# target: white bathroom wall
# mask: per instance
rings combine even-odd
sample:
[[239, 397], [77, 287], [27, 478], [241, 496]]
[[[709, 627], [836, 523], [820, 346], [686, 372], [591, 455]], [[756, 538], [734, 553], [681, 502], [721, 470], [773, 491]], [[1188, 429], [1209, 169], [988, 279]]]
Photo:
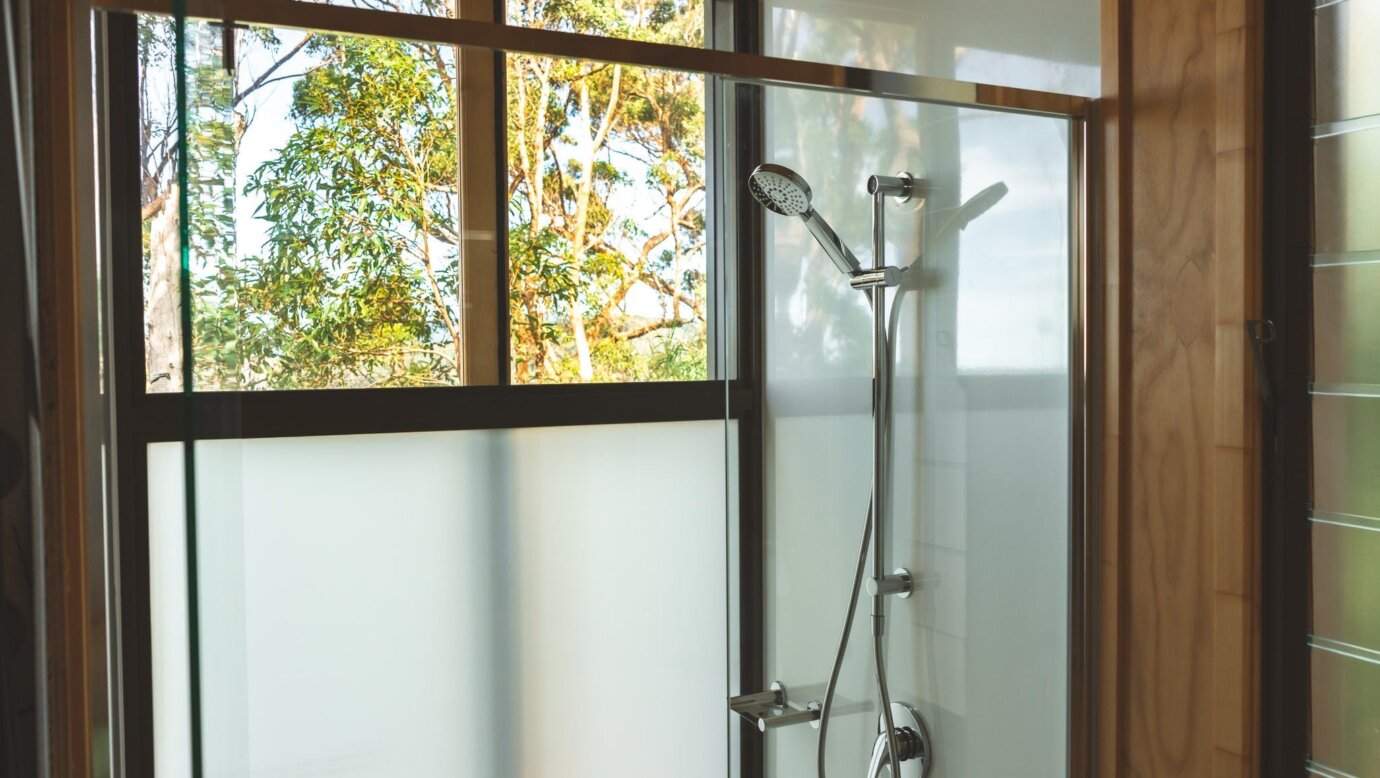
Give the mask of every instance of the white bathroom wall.
[[[649, 774], [695, 778], [723, 773], [727, 760], [726, 537], [723, 421], [636, 425], [201, 442], [197, 450], [203, 732], [208, 776], [499, 776], [600, 778]], [[157, 770], [160, 777], [189, 775], [186, 579], [181, 443], [150, 446], [150, 522]]]
[[[870, 202], [862, 188], [867, 174], [909, 170], [924, 179], [925, 203], [888, 205], [888, 261], [908, 269], [897, 327], [893, 563], [911, 568], [923, 587], [911, 600], [889, 599], [888, 657], [893, 700], [911, 703], [926, 717], [936, 742], [936, 778], [1056, 777], [1066, 774], [1069, 532], [1069, 140], [1066, 120], [773, 88], [767, 90], [767, 160], [797, 168], [813, 187], [816, 206], [866, 264], [870, 263]], [[796, 220], [768, 218], [767, 431], [767, 674], [785, 684], [797, 704], [822, 697], [840, 630], [867, 509], [870, 480], [870, 318], [864, 297], [850, 288]], [[860, 774], [878, 729], [865, 602], [852, 635], [829, 745], [830, 774]], [[814, 774], [816, 731], [799, 726], [766, 734], [770, 774], [781, 778]], [[960, 204], [998, 181], [1008, 192], [961, 231], [952, 220]]]
[[764, 7], [764, 50], [770, 55], [1087, 96], [1099, 94], [1100, 6], [1095, 0], [965, 0], [768, 0]]

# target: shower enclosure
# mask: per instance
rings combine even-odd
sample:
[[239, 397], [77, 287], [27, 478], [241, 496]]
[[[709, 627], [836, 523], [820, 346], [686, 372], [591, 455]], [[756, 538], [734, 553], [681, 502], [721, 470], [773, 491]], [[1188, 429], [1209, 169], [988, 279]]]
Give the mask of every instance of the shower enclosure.
[[[772, 86], [765, 90], [765, 159], [791, 166], [812, 182], [817, 207], [854, 246], [865, 246], [872, 201], [862, 186], [869, 172], [914, 171], [916, 191], [909, 202], [884, 202], [887, 264], [907, 268], [888, 295], [893, 389], [888, 499], [887, 564], [909, 570], [914, 593], [908, 598], [887, 598], [884, 650], [892, 701], [910, 704], [929, 727], [934, 776], [1066, 775], [1078, 744], [1069, 740], [1077, 665], [1070, 662], [1081, 630], [1077, 609], [1081, 560], [1080, 486], [1077, 214], [1079, 126], [1067, 119]], [[874, 478], [872, 319], [867, 302], [830, 265], [804, 227], [791, 219], [765, 221], [764, 554], [765, 616], [761, 635], [765, 677], [786, 687], [792, 704], [824, 699]], [[877, 740], [879, 710], [868, 618], [856, 618], [835, 703], [825, 768], [832, 775], [860, 775]], [[792, 725], [766, 735], [772, 775], [816, 775], [816, 731]]]
[[[439, 0], [309, 3], [268, 0], [104, 0], [96, 27], [107, 361], [113, 436], [109, 568], [120, 591], [112, 622], [111, 774], [209, 775], [724, 776], [886, 775], [897, 761], [902, 778], [1081, 775], [1088, 755], [1085, 280], [1087, 71], [1048, 55], [935, 44], [910, 49], [879, 30], [876, 51], [837, 56], [802, 44], [836, 39], [833, 12], [746, 2], [711, 4], [696, 35], [679, 27], [589, 30], [527, 18], [535, 4], [477, 11]], [[762, 164], [796, 172], [832, 228], [765, 213], [747, 183]], [[937, 31], [981, 29], [978, 18], [934, 17]]]

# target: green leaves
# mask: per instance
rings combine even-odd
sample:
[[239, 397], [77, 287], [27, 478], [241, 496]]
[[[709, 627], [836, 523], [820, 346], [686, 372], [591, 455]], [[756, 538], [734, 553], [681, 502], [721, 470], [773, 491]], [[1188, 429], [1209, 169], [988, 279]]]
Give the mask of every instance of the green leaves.
[[[221, 68], [218, 25], [195, 26], [189, 132], [195, 364], [198, 389], [255, 389], [453, 384], [459, 377], [461, 311], [458, 122], [460, 110], [489, 111], [486, 95], [457, 96], [457, 56], [452, 48], [401, 41], [252, 29], [240, 32], [240, 56], [252, 65], [231, 75]], [[700, 76], [596, 63], [507, 56], [508, 293], [513, 377], [519, 381], [680, 380], [705, 374], [704, 84]], [[546, 27], [699, 45], [703, 4], [667, 0], [513, 0], [514, 20]], [[169, 187], [167, 162], [176, 107], [166, 100], [159, 73], [170, 67], [167, 22], [145, 19], [140, 26], [143, 99], [145, 246], [152, 257], [152, 227]], [[401, 10], [443, 11], [441, 0], [399, 0]]]

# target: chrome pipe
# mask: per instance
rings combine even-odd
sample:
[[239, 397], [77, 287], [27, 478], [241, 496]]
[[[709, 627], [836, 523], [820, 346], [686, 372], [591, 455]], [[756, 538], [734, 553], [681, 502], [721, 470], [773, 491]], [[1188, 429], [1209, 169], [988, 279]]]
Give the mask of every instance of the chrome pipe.
[[[886, 576], [887, 528], [889, 524], [889, 472], [887, 452], [890, 413], [891, 363], [888, 341], [886, 307], [886, 286], [872, 286], [869, 293], [872, 299], [874, 380], [873, 385], [873, 416], [874, 424], [873, 447], [873, 580], [882, 581]], [[872, 598], [872, 634], [876, 675], [893, 777], [899, 777], [899, 753], [884, 665], [885, 595], [879, 586]], [[875, 175], [869, 182], [869, 190], [873, 192], [872, 224], [873, 238], [873, 271], [883, 271], [886, 266], [885, 241], [885, 203], [887, 195], [884, 186], [873, 186], [878, 179]]]

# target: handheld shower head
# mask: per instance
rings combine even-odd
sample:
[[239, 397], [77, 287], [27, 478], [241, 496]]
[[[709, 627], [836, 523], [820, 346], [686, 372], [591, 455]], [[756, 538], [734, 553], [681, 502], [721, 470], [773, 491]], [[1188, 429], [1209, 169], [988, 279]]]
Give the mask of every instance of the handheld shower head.
[[861, 264], [824, 219], [811, 207], [812, 193], [806, 181], [798, 174], [784, 166], [767, 163], [758, 166], [748, 178], [748, 187], [754, 199], [770, 211], [785, 216], [798, 216], [840, 271], [849, 276], [861, 271]]
[[762, 205], [774, 213], [788, 216], [805, 214], [811, 210], [812, 193], [806, 181], [791, 169], [783, 166], [767, 163], [758, 166], [749, 177], [748, 184], [753, 197]]

